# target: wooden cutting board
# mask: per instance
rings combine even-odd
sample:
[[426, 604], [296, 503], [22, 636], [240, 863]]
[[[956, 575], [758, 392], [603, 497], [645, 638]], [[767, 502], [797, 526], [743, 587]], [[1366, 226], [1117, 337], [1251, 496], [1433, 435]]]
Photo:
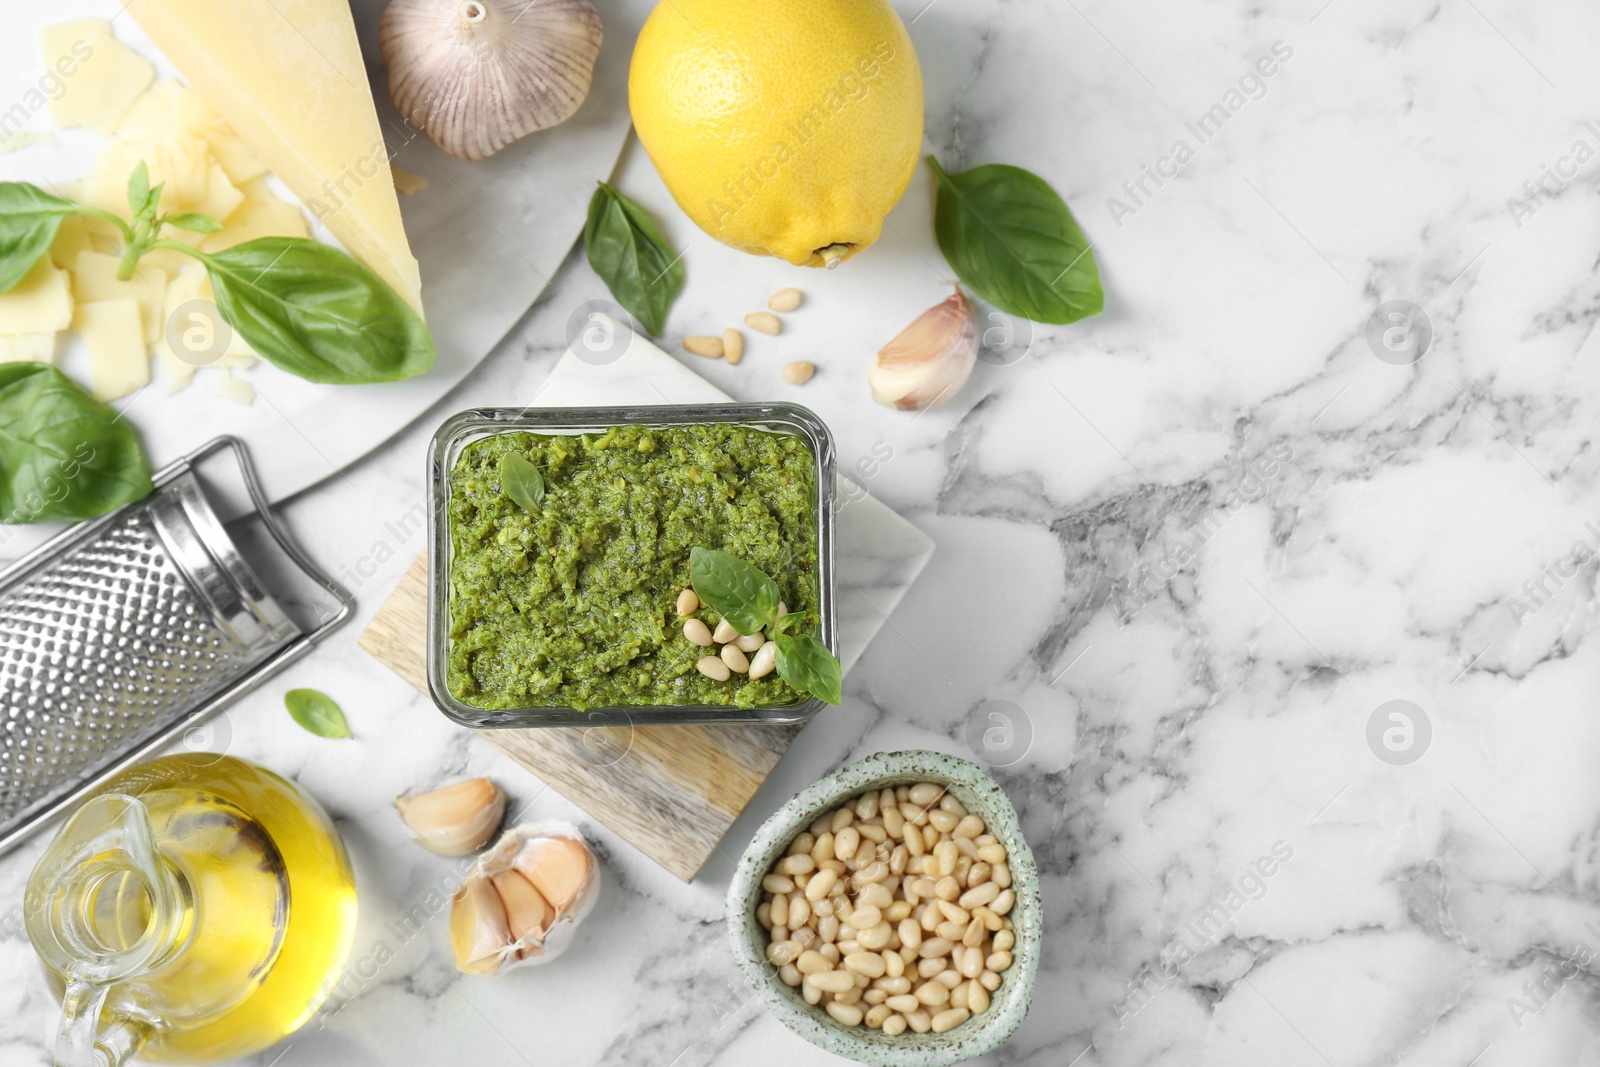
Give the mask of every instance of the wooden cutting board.
[[[474, 731], [679, 878], [691, 882], [802, 727], [796, 726], [717, 726], [712, 725]], [[427, 692], [425, 660], [427, 599], [426, 557], [418, 558], [358, 640], [366, 650], [423, 693]]]

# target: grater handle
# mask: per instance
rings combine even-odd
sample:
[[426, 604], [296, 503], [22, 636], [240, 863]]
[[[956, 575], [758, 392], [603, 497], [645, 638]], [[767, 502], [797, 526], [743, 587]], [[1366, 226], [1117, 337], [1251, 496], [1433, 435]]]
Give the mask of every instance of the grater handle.
[[189, 467], [226, 448], [232, 451], [257, 515], [280, 548], [309, 578], [339, 602], [341, 610], [331, 619], [325, 620], [324, 631], [342, 623], [354, 609], [355, 601], [352, 595], [322, 570], [298, 546], [283, 527], [273, 511], [240, 439], [231, 435], [221, 435], [184, 458]]

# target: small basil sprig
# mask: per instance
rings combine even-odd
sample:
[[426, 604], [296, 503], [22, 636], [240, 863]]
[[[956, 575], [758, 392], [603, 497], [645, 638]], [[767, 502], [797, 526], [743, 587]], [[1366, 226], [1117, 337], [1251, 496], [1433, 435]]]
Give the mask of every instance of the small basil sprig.
[[983, 299], [1003, 311], [1043, 323], [1064, 324], [1101, 312], [1104, 296], [1093, 252], [1064, 201], [1043, 179], [1019, 167], [996, 164], [980, 166], [951, 176], [931, 154], [926, 160], [936, 176], [935, 230], [939, 247], [962, 282]]
[[836, 706], [842, 704], [842, 670], [839, 661], [811, 631], [805, 613], [791, 613], [779, 618], [780, 590], [773, 579], [746, 561], [724, 551], [693, 547], [690, 559], [691, 584], [699, 599], [741, 633], [752, 634], [765, 630], [776, 645], [776, 673], [790, 686]]
[[642, 207], [602, 181], [591, 198], [583, 237], [588, 261], [621, 306], [637, 319], [650, 335], [661, 334], [668, 310], [685, 283], [681, 256], [674, 256], [652, 219]]
[[10, 524], [89, 519], [146, 496], [153, 488], [147, 462], [133, 430], [110, 407], [94, 399], [54, 367], [38, 363], [0, 363], [0, 523]]
[[284, 699], [287, 710], [296, 723], [309, 732], [318, 736], [331, 739], [343, 739], [353, 737], [342, 710], [331, 698], [318, 690], [307, 688], [298, 688], [287, 692]]
[[507, 453], [501, 457], [498, 468], [503, 495], [527, 511], [532, 512], [538, 511], [545, 495], [546, 488], [542, 474], [532, 462], [517, 453]]
[[287, 372], [323, 384], [353, 384], [399, 380], [422, 373], [434, 364], [433, 340], [420, 316], [376, 273], [341, 250], [308, 239], [271, 237], [249, 241], [212, 254], [161, 236], [167, 226], [204, 235], [222, 230], [219, 221], [196, 213], [159, 214], [163, 185], [150, 186], [148, 168], [141, 162], [130, 177], [128, 192], [131, 220], [126, 221], [114, 213], [50, 195], [27, 183], [0, 183], [0, 292], [10, 290], [47, 251], [64, 216], [78, 214], [105, 220], [120, 231], [125, 241], [118, 278], [131, 278], [141, 257], [155, 249], [167, 249], [197, 259], [206, 267], [214, 289], [219, 314], [257, 353]]

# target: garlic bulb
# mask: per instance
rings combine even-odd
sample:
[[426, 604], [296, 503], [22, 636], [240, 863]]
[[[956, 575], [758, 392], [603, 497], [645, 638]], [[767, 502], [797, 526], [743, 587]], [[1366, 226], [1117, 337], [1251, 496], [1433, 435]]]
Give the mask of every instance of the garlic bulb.
[[562, 123], [578, 109], [588, 94], [603, 35], [601, 20], [590, 0], [390, 0], [380, 23], [379, 49], [388, 68], [390, 98], [405, 121], [422, 130], [450, 155], [469, 160], [485, 159], [524, 135]]
[[426, 793], [396, 798], [395, 805], [402, 820], [411, 831], [417, 844], [437, 854], [445, 856], [464, 856], [482, 847], [498, 829], [504, 816], [506, 796], [488, 777], [467, 780]]
[[450, 930], [458, 969], [469, 975], [497, 975], [518, 964], [548, 962], [561, 954], [570, 944], [577, 925], [593, 907], [599, 885], [599, 866], [577, 828], [565, 823], [547, 822], [513, 828], [479, 858], [452, 901]]
[[868, 379], [875, 402], [902, 410], [920, 410], [946, 402], [966, 383], [972, 371], [978, 350], [978, 329], [975, 311], [958, 285], [948, 299], [923, 313], [879, 351], [876, 362], [868, 371]]

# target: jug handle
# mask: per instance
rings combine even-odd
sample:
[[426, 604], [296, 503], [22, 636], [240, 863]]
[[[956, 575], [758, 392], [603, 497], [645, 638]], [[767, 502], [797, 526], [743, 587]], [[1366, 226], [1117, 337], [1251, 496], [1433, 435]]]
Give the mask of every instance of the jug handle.
[[119, 1067], [130, 1062], [150, 1038], [152, 1032], [149, 1027], [130, 1017], [114, 1016], [110, 1025], [97, 1032], [96, 1027], [110, 989], [110, 984], [99, 984], [79, 978], [69, 982], [63, 996], [63, 1012], [57, 1039], [55, 1059], [56, 1067]]
[[[56, 1043], [56, 1067], [97, 1067], [96, 1046], [96, 1026], [109, 990], [109, 985], [93, 983], [82, 979], [74, 979], [67, 986], [63, 996], [62, 1015]], [[98, 1057], [98, 1067], [106, 1067], [105, 1057]]]

